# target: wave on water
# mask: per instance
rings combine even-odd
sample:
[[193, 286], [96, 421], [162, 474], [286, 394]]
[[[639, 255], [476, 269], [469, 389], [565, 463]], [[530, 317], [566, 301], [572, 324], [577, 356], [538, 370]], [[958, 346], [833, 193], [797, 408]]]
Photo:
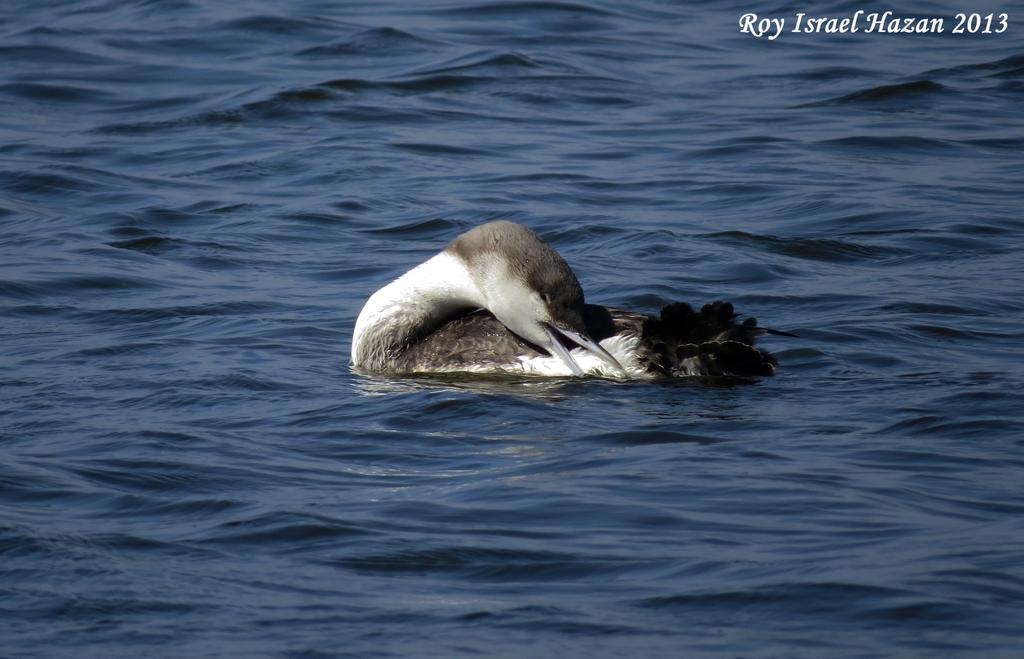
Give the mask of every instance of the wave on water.
[[[580, 1], [284, 4], [72, 1], [0, 4], [0, 228], [0, 639], [10, 656], [309, 655], [456, 656], [701, 656], [1017, 656], [1024, 627], [1021, 467], [1024, 354], [1021, 54], [1012, 32], [1005, 35], [802, 35], [767, 44], [737, 31], [738, 6]], [[732, 300], [737, 310], [799, 336], [762, 338], [781, 364], [774, 378], [633, 383], [572, 379], [362, 376], [348, 368], [352, 326], [366, 297], [473, 226], [500, 218], [528, 224], [566, 256], [591, 301], [654, 313], [666, 303]], [[768, 17], [778, 6], [742, 7]], [[939, 2], [931, 12], [970, 11]]]

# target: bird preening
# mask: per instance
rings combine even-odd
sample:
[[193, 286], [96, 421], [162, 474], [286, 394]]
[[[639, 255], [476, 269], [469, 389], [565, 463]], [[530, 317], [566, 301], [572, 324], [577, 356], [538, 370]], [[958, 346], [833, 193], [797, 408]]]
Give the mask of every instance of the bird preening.
[[351, 361], [353, 368], [363, 372], [389, 374], [442, 373], [510, 374], [545, 376], [594, 376], [621, 379], [643, 379], [713, 375], [758, 376], [773, 374], [778, 362], [768, 353], [752, 346], [756, 337], [766, 333], [789, 334], [760, 327], [752, 317], [739, 322], [730, 302], [713, 302], [696, 311], [683, 302], [666, 305], [657, 316], [587, 303], [577, 277], [562, 257], [528, 228], [512, 222], [498, 221], [480, 225], [456, 237], [444, 250], [372, 294], [357, 318], [352, 340]]

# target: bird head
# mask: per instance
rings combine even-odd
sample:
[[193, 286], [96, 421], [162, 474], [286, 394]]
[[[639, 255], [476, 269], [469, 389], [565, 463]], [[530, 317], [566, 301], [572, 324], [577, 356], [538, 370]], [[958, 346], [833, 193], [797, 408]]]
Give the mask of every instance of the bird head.
[[589, 336], [584, 319], [584, 295], [575, 274], [561, 256], [526, 227], [509, 222], [491, 222], [464, 234], [452, 246], [467, 262], [488, 309], [509, 330], [557, 358], [577, 376], [584, 373], [569, 351], [574, 343], [597, 357], [619, 372], [624, 371], [618, 361]]

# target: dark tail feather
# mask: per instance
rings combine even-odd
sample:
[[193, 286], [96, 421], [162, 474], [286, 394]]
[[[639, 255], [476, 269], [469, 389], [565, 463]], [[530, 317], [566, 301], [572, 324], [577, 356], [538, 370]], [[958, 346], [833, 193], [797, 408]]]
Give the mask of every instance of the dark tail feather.
[[664, 307], [658, 319], [651, 318], [644, 326], [644, 337], [658, 357], [656, 366], [668, 376], [760, 376], [773, 374], [778, 363], [769, 352], [752, 347], [756, 337], [766, 333], [784, 336], [795, 336], [790, 333], [759, 327], [755, 318], [747, 318], [739, 324], [732, 304], [718, 301], [703, 306], [698, 313], [685, 303], [674, 303]]

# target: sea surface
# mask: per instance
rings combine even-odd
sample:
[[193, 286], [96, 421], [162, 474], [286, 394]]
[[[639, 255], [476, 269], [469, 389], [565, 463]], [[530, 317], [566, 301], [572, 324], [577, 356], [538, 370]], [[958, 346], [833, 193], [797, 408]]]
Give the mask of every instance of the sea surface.
[[[1021, 657], [1024, 634], [1024, 3], [911, 2], [906, 15], [946, 17], [944, 34], [792, 34], [771, 41], [739, 32], [739, 17], [835, 16], [888, 8], [849, 2], [812, 3], [555, 0], [340, 1], [6, 0], [0, 14], [0, 656], [20, 657]], [[367, 295], [477, 224], [500, 217], [533, 227], [572, 263], [590, 301], [655, 312], [666, 302], [729, 300], [763, 324], [800, 335], [763, 342], [781, 361], [777, 376], [749, 381], [683, 380], [653, 383], [499, 378], [379, 378], [353, 374], [347, 365], [353, 323]], [[1008, 13], [1003, 34], [950, 34], [957, 11]]]

